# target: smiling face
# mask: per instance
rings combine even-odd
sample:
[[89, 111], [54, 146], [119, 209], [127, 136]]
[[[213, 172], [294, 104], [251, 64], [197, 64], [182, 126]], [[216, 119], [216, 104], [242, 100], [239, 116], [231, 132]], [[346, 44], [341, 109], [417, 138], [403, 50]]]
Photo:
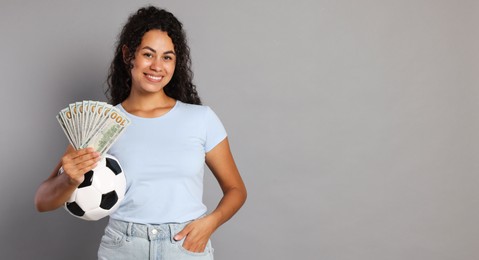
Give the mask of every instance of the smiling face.
[[[136, 91], [142, 94], [164, 92], [163, 88], [169, 83], [173, 75], [175, 69], [176, 59], [173, 42], [166, 32], [155, 29], [145, 33], [140, 44], [137, 49], [132, 64], [133, 66], [131, 70], [132, 82], [131, 91]], [[124, 53], [127, 51], [125, 48]]]

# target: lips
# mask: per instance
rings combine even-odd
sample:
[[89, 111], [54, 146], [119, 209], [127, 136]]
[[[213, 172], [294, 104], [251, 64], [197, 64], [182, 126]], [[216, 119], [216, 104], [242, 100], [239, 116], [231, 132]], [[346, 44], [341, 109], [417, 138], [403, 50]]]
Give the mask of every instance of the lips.
[[151, 81], [155, 82], [162, 81], [160, 80], [164, 77], [162, 76], [154, 76], [149, 74], [145, 74], [146, 78]]

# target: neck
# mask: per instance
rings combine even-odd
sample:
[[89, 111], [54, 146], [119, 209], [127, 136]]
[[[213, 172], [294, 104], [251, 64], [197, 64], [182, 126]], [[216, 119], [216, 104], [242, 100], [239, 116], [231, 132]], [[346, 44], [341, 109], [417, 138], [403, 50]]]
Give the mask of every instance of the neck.
[[174, 106], [176, 100], [168, 96], [162, 91], [152, 94], [151, 93], [147, 94], [140, 93], [132, 91], [126, 100], [122, 102], [122, 105], [125, 109], [139, 111], [149, 111], [154, 110], [160, 108], [166, 108]]

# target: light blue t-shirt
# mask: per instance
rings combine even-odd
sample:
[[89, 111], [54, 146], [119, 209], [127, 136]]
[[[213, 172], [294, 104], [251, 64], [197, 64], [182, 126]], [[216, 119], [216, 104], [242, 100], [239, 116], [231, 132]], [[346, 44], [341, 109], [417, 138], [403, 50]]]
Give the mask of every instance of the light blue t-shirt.
[[207, 209], [202, 201], [203, 193], [203, 180], [205, 160], [205, 154], [226, 138], [227, 134], [221, 122], [214, 112], [208, 106], [192, 105], [177, 101], [175, 105], [168, 113], [156, 118], [143, 118], [130, 114], [124, 110], [120, 103], [117, 107], [130, 118], [131, 123], [125, 130], [108, 152], [118, 159], [125, 173], [127, 184], [126, 194], [120, 206], [110, 217], [116, 219], [131, 222], [148, 224], [179, 223], [194, 219], [206, 213]]

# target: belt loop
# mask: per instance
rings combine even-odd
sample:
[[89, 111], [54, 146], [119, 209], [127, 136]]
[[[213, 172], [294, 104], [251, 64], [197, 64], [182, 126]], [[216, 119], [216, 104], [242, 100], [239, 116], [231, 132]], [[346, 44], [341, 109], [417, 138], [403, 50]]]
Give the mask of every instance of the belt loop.
[[128, 222], [126, 233], [127, 237], [126, 236], [126, 241], [129, 242], [130, 240], [131, 235], [132, 237], [132, 228], [133, 224], [132, 222]]
[[175, 225], [173, 224], [168, 224], [169, 229], [170, 233], [170, 237], [171, 243], [175, 243], [177, 242], [174, 238], [175, 234], [176, 236], [175, 231], [176, 233]]

